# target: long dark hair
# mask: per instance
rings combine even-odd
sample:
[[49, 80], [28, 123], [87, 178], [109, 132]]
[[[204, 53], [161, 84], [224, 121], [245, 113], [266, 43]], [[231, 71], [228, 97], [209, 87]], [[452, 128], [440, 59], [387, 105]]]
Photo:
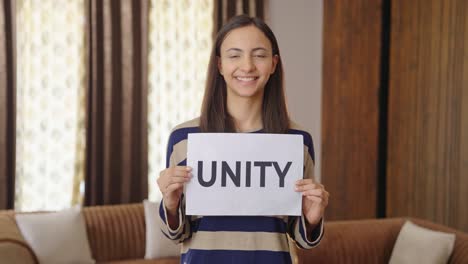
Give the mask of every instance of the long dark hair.
[[248, 15], [240, 15], [234, 17], [226, 24], [221, 28], [216, 37], [211, 54], [208, 69], [206, 85], [202, 106], [200, 120], [200, 128], [202, 132], [236, 132], [233, 117], [227, 112], [227, 94], [225, 81], [218, 68], [218, 59], [220, 56], [220, 47], [226, 36], [229, 32], [235, 29], [252, 25], [261, 30], [270, 41], [272, 48], [273, 56], [278, 55], [278, 60], [275, 71], [270, 77], [264, 88], [262, 111], [263, 132], [268, 133], [285, 133], [288, 129], [290, 124], [285, 98], [283, 80], [283, 69], [278, 44], [273, 32], [261, 19], [247, 16]]

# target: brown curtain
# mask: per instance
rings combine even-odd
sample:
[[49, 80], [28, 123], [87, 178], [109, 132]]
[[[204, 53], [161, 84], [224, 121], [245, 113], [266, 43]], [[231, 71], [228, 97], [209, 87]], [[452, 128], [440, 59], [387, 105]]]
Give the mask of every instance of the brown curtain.
[[88, 0], [89, 42], [88, 97], [86, 177], [85, 188], [85, 205], [96, 205], [140, 202], [148, 196], [147, 142], [147, 65], [148, 21], [149, 1], [118, 0]]
[[213, 34], [215, 35], [224, 24], [231, 18], [236, 15], [245, 14], [263, 19], [264, 19], [264, 0], [215, 0], [214, 11], [214, 23]]
[[15, 80], [16, 76], [15, 67], [15, 34], [14, 30], [15, 26], [15, 0], [0, 0], [0, 209], [13, 209], [14, 204], [15, 184], [15, 129], [16, 97]]

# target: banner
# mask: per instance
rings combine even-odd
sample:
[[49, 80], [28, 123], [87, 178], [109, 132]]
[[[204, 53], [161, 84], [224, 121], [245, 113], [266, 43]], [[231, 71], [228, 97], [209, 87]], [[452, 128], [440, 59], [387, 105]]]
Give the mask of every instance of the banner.
[[303, 177], [303, 168], [304, 148], [302, 135], [237, 133], [195, 133], [188, 135], [187, 156], [187, 165], [193, 168], [192, 172], [193, 176], [186, 186], [185, 192], [186, 198], [186, 215], [301, 215], [301, 193], [295, 192], [295, 182]]

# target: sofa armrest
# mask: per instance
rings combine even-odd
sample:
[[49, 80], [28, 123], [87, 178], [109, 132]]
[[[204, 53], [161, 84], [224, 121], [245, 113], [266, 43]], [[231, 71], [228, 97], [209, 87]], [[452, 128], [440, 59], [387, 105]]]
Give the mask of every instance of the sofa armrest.
[[38, 261], [32, 249], [28, 246], [16, 224], [13, 213], [0, 213], [0, 260], [2, 260], [2, 263], [21, 264], [37, 264]]
[[35, 264], [37, 263], [31, 255], [31, 252], [24, 246], [19, 244], [14, 241], [8, 241], [0, 240], [0, 259], [2, 263], [17, 264]]
[[325, 222], [325, 231], [324, 236], [320, 244], [315, 248], [308, 250], [297, 249], [298, 263], [388, 263], [395, 241], [405, 220], [401, 218], [396, 219], [379, 219]]
[[454, 250], [451, 257], [449, 261], [450, 264], [461, 264], [468, 263], [468, 235], [460, 236], [462, 235], [457, 235], [457, 237], [455, 243]]

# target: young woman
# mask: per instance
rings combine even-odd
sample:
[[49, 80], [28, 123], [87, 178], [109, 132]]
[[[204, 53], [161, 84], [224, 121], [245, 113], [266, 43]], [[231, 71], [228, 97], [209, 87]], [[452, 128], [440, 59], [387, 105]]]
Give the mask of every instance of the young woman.
[[[200, 117], [177, 126], [171, 133], [168, 145], [166, 169], [162, 171], [158, 180], [158, 185], [163, 195], [159, 213], [162, 232], [169, 238], [182, 244], [181, 263], [291, 263], [290, 249], [288, 243], [287, 234], [302, 248], [312, 248], [320, 242], [323, 234], [323, 215], [328, 202], [329, 195], [322, 185], [313, 180], [314, 156], [313, 143], [310, 135], [289, 120], [284, 96], [282, 63], [276, 38], [270, 28], [261, 20], [243, 15], [232, 18], [218, 33], [210, 59], [207, 83]], [[183, 187], [191, 178], [191, 168], [186, 166], [186, 146], [188, 134], [200, 132], [286, 133], [303, 135], [304, 143], [304, 179], [297, 181], [295, 191], [302, 193], [303, 198], [302, 217], [280, 216], [185, 216]]]

